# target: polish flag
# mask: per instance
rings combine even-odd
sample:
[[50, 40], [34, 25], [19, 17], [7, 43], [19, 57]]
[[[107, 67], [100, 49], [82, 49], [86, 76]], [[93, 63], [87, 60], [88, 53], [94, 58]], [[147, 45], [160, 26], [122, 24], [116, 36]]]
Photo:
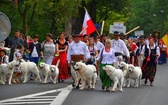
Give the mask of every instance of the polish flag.
[[[85, 10], [85, 16], [84, 16], [83, 26], [82, 26], [82, 30], [84, 30], [85, 29], [85, 31], [82, 34], [83, 36], [84, 34], [90, 35], [91, 33], [93, 33], [94, 31], [96, 31], [96, 28], [91, 18], [90, 18], [90, 15], [88, 14], [87, 10]], [[85, 28], [86, 28], [86, 29]]]

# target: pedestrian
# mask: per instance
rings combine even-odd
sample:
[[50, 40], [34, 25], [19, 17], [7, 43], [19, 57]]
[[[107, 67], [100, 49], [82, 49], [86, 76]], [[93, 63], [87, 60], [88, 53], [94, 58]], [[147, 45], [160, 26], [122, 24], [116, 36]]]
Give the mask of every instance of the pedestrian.
[[47, 64], [51, 65], [53, 58], [54, 60], [54, 55], [56, 51], [56, 43], [52, 38], [52, 34], [51, 33], [47, 33], [46, 36], [46, 40], [43, 41], [41, 45], [41, 46], [43, 53], [44, 57], [42, 58], [44, 58], [44, 62]]
[[59, 37], [59, 38], [56, 43], [56, 52], [55, 56], [56, 55], [52, 62], [52, 65], [56, 65], [58, 60], [60, 60], [59, 66], [58, 67], [59, 69], [58, 82], [65, 82], [63, 81], [69, 78], [68, 65], [67, 60], [67, 56], [68, 42], [65, 40], [66, 36], [64, 32], [62, 32]]
[[84, 36], [83, 34], [83, 41], [87, 46], [89, 43], [88, 39], [89, 41], [89, 37], [86, 33]]
[[[15, 84], [20, 83], [20, 79], [19, 81], [21, 75], [21, 71], [19, 70], [15, 71], [14, 70], [12, 82]], [[15, 61], [17, 61], [21, 63], [21, 62], [25, 62], [22, 57], [23, 57], [23, 53], [21, 51], [17, 51], [14, 55], [16, 57]], [[19, 65], [18, 64], [18, 66], [19, 66]]]
[[68, 39], [67, 43], [68, 41], [68, 45], [73, 42], [73, 38], [72, 35], [70, 35], [69, 34]]
[[114, 49], [111, 48], [111, 40], [109, 39], [108, 38], [105, 42], [105, 47], [103, 48], [102, 49], [99, 54], [97, 58], [97, 60], [101, 59], [100, 64], [101, 62], [100, 67], [100, 77], [102, 85], [102, 89], [103, 91], [106, 87], [106, 91], [109, 91], [109, 87], [111, 86], [111, 82], [112, 82], [108, 75], [103, 71], [103, 67], [106, 65], [111, 65], [115, 67], [116, 66], [116, 62], [115, 53]]
[[31, 42], [33, 41], [32, 38], [28, 35], [26, 38], [26, 40], [29, 48]]
[[3, 50], [0, 50], [0, 64], [5, 63], [7, 64], [9, 61], [9, 57], [7, 55], [7, 51], [5, 49], [1, 49]]
[[130, 55], [127, 47], [123, 40], [122, 40], [118, 37], [120, 37], [120, 35], [118, 31], [115, 31], [114, 34], [114, 39], [111, 40], [111, 45], [112, 43], [111, 47], [115, 50], [116, 62], [117, 67], [116, 65], [117, 69], [119, 64], [122, 60], [123, 62], [123, 55], [125, 55], [128, 63], [129, 61], [127, 60], [130, 60]]
[[138, 42], [135, 44], [138, 46], [138, 50], [136, 51], [137, 63], [140, 68], [142, 67], [143, 62], [143, 58], [141, 54], [142, 49], [145, 44], [144, 37], [144, 35], [142, 35], [138, 37]]
[[157, 60], [160, 55], [160, 51], [158, 46], [155, 45], [154, 40], [152, 37], [149, 41], [149, 44], [148, 44], [144, 46], [143, 45], [142, 51], [141, 53], [144, 59], [142, 69], [143, 76], [142, 74], [142, 79], [145, 79], [144, 83], [147, 84], [148, 79], [150, 81], [150, 85], [153, 86], [153, 84], [155, 76], [157, 69]]
[[[135, 42], [133, 41], [133, 39], [130, 38], [128, 38], [128, 46], [127, 47], [128, 47], [130, 54], [130, 60], [129, 60], [130, 62], [129, 63], [134, 65], [137, 66], [138, 64], [136, 62], [137, 59], [136, 59], [136, 52], [138, 50], [138, 47]], [[131, 60], [131, 61], [130, 60]]]
[[166, 57], [167, 59], [166, 55], [167, 57], [166, 52], [167, 47], [163, 44], [161, 40], [159, 42], [160, 54], [160, 56], [158, 60], [158, 64], [162, 64], [167, 63]]
[[91, 64], [96, 66], [96, 59], [98, 55], [98, 50], [96, 46], [94, 46], [94, 39], [93, 38], [89, 38], [89, 41], [88, 48], [90, 52], [90, 59], [89, 57], [88, 62], [85, 63], [87, 64]]
[[95, 35], [97, 36], [94, 36], [94, 44], [97, 48], [98, 50], [98, 54], [102, 48], [104, 48], [103, 42], [102, 44], [99, 40], [99, 36]]
[[106, 33], [103, 33], [101, 36], [101, 43], [103, 43], [103, 45], [104, 45], [107, 38], [108, 38]]
[[[67, 57], [68, 65], [71, 66], [70, 62], [72, 61], [74, 62], [78, 62], [82, 60], [83, 61], [87, 62], [87, 61], [90, 57], [90, 51], [89, 53], [88, 47], [84, 42], [80, 41], [81, 38], [80, 34], [76, 33], [78, 34], [74, 34], [73, 36], [74, 40], [69, 46], [67, 53]], [[80, 82], [74, 80], [80, 79], [79, 78], [75, 76], [77, 76], [75, 71], [71, 70], [71, 74], [74, 79], [73, 86], [73, 87], [75, 86], [75, 82], [79, 82], [78, 83]], [[76, 85], [76, 88], [79, 88], [79, 83], [77, 87]]]
[[[36, 63], [37, 67], [38, 65], [39, 59], [43, 59], [43, 53], [41, 48], [41, 44], [42, 43], [38, 42], [38, 36], [36, 33], [33, 37], [33, 41], [31, 42], [30, 43], [29, 47], [30, 61]], [[33, 75], [32, 72], [30, 77], [33, 81]]]
[[11, 49], [9, 58], [9, 62], [13, 61], [14, 54], [15, 50], [18, 46], [18, 45], [22, 45], [23, 47], [24, 43], [23, 40], [19, 38], [20, 34], [20, 32], [21, 31], [17, 30], [16, 29], [15, 34], [13, 38], [11, 38], [10, 42], [10, 46], [9, 46]]

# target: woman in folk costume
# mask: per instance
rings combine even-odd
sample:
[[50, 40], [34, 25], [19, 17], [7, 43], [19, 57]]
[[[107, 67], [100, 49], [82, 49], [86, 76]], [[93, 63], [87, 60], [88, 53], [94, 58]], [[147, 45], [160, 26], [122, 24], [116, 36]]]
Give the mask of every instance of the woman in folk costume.
[[92, 64], [96, 66], [98, 66], [96, 64], [96, 60], [95, 59], [97, 58], [98, 54], [98, 50], [96, 46], [94, 46], [94, 40], [95, 39], [91, 38], [89, 40], [88, 48], [90, 52], [90, 56], [91, 56], [89, 60], [88, 58], [88, 62], [85, 63], [88, 64]]
[[59, 40], [56, 42], [56, 54], [55, 54], [56, 56], [52, 62], [52, 65], [56, 65], [57, 61], [60, 59], [59, 67], [57, 68], [59, 68], [59, 72], [58, 81], [60, 82], [64, 82], [64, 80], [69, 78], [68, 68], [67, 57], [67, 53], [66, 53], [68, 48], [68, 44], [66, 40], [65, 39], [66, 35], [65, 37], [65, 33], [61, 33], [60, 36]]
[[158, 60], [158, 63], [161, 64], [167, 63], [166, 58], [166, 49], [167, 47], [163, 44], [161, 40], [159, 41], [160, 55], [160, 56]]
[[106, 65], [111, 65], [115, 66], [116, 64], [115, 65], [116, 60], [115, 56], [115, 52], [111, 47], [111, 40], [107, 39], [105, 42], [105, 46], [100, 52], [97, 58], [98, 61], [101, 57], [102, 61], [101, 59], [100, 70], [100, 77], [102, 84], [102, 89], [103, 91], [106, 87], [106, 91], [109, 91], [109, 87], [111, 86], [111, 80], [108, 75], [104, 72], [102, 68]]
[[149, 44], [148, 44], [144, 46], [143, 45], [142, 51], [141, 53], [144, 59], [142, 68], [142, 72], [143, 74], [142, 79], [145, 79], [144, 83], [147, 84], [148, 79], [149, 79], [151, 87], [152, 85], [153, 87], [153, 84], [155, 76], [157, 69], [156, 71], [157, 67], [157, 60], [160, 55], [160, 52], [159, 47], [154, 44], [154, 41], [152, 37], [149, 41]]

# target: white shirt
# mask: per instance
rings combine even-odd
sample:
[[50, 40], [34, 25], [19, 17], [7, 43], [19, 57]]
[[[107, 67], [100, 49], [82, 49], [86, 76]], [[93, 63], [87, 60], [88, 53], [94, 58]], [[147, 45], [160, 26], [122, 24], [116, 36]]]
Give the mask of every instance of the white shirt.
[[[157, 59], [160, 55], [160, 50], [158, 46], [156, 49], [156, 53], [157, 55], [158, 53]], [[142, 49], [141, 54], [145, 55], [145, 44]], [[147, 48], [150, 49], [155, 49], [155, 45], [156, 47], [155, 43], [151, 48], [149, 48], [149, 44], [148, 43]], [[149, 50], [149, 56], [151, 52], [150, 50]]]
[[5, 57], [5, 59], [4, 63], [9, 63], [9, 57], [6, 55], [5, 54], [2, 58], [2, 62], [1, 60], [2, 64]]
[[145, 41], [145, 45], [148, 45], [149, 44], [149, 40], [147, 38]]
[[[112, 63], [116, 62], [115, 53], [114, 49], [110, 48], [110, 52], [106, 52], [104, 47], [100, 52], [97, 58], [98, 61], [102, 56], [102, 59], [101, 64], [114, 64]], [[102, 51], [103, 49], [103, 53]]]
[[99, 41], [97, 42], [95, 42], [94, 45], [95, 46], [98, 48], [96, 49], [100, 51], [103, 47], [104, 49], [104, 45]]
[[67, 61], [70, 62], [71, 60], [71, 55], [84, 55], [85, 59], [89, 59], [90, 57], [90, 53], [88, 49], [88, 47], [84, 42], [80, 41], [77, 43], [74, 41], [71, 43], [70, 43], [67, 54]]
[[162, 48], [168, 48], [163, 44], [159, 44], [159, 47]]
[[111, 42], [112, 45], [111, 45], [113, 49], [117, 52], [119, 52], [126, 55], [128, 57], [130, 57], [130, 54], [126, 46], [126, 45], [123, 40], [120, 39], [118, 40], [113, 39]]
[[[31, 56], [32, 57], [38, 57], [38, 55], [37, 51], [36, 46], [34, 46]], [[35, 42], [32, 43], [37, 44], [38, 42], [35, 43]]]

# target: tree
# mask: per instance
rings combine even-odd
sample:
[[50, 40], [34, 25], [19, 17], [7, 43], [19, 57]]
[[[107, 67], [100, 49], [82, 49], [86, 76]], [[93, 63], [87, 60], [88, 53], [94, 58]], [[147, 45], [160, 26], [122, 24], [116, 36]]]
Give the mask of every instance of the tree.
[[167, 0], [132, 0], [132, 7], [131, 14], [127, 22], [126, 22], [129, 29], [131, 29], [139, 25], [142, 28], [140, 29], [145, 31], [145, 35], [148, 35], [154, 31], [160, 31], [162, 33], [162, 37], [166, 32], [165, 26], [167, 19], [167, 14], [168, 12], [166, 8], [168, 8], [167, 4], [166, 6]]

